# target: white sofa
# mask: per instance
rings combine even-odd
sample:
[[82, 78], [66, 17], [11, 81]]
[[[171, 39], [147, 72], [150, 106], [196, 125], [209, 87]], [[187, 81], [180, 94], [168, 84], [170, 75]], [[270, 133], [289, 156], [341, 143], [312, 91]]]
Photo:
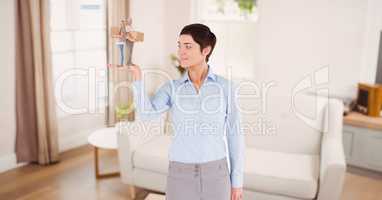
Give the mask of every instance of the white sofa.
[[[343, 105], [339, 100], [319, 98], [301, 95], [292, 101], [290, 97], [276, 97], [268, 98], [266, 108], [256, 113], [242, 113], [242, 127], [252, 125], [252, 129], [245, 129], [246, 151], [246, 156], [244, 175], [244, 199], [269, 200], [301, 200], [305, 199], [328, 200], [340, 200], [346, 168], [342, 139], [342, 121]], [[161, 119], [153, 121], [137, 121], [118, 124], [119, 128], [119, 158], [122, 182], [130, 185], [133, 194], [135, 186], [158, 192], [165, 193], [166, 179], [168, 168], [168, 148], [170, 144], [172, 134], [166, 125], [165, 114]], [[248, 109], [252, 109], [265, 104], [246, 99], [239, 99], [240, 105]]]

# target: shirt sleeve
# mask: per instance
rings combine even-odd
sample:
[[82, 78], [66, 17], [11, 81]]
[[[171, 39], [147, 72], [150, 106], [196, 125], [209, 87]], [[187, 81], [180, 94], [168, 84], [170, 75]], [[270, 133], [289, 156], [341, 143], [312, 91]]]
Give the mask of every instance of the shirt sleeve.
[[171, 81], [168, 82], [161, 87], [157, 91], [151, 98], [146, 94], [144, 88], [144, 84], [142, 80], [137, 80], [132, 83], [133, 91], [133, 100], [135, 105], [135, 109], [137, 114], [140, 119], [144, 120], [148, 120], [152, 119], [159, 118], [163, 112], [167, 111], [171, 106]]
[[232, 84], [234, 83], [229, 83], [227, 108], [227, 139], [229, 155], [230, 166], [231, 170], [230, 174], [231, 182], [231, 186], [234, 188], [239, 188], [243, 187], [243, 172], [244, 174], [245, 148], [244, 135], [242, 131], [241, 126], [240, 111], [238, 107], [236, 91], [237, 91], [237, 87]]

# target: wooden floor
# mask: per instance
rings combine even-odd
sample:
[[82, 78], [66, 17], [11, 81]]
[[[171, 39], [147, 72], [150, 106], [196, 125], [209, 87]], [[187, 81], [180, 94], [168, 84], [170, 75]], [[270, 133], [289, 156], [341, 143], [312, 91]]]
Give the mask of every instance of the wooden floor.
[[[15, 199], [22, 200], [49, 200], [53, 199], [58, 200], [70, 200], [74, 199], [91, 200], [127, 200], [129, 195], [127, 186], [121, 183], [120, 177], [98, 180], [94, 179], [93, 150], [89, 145], [63, 153], [61, 156], [61, 162], [55, 165], [44, 167], [33, 165], [24, 166], [7, 172], [0, 175], [0, 200], [11, 200]], [[382, 174], [353, 168], [349, 168], [346, 178], [342, 200], [382, 200]], [[112, 171], [117, 170], [117, 163], [116, 152], [108, 151], [101, 152], [101, 170], [106, 171]], [[143, 200], [149, 192], [137, 188], [137, 200]]]

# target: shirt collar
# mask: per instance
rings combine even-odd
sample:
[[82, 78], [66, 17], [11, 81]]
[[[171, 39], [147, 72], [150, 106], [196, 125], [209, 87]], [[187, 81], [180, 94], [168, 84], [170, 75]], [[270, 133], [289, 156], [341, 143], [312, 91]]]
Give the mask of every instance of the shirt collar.
[[[210, 66], [208, 65], [207, 79], [212, 79], [210, 80], [216, 81], [216, 76], [213, 72]], [[190, 78], [188, 74], [188, 70], [186, 70], [180, 80], [182, 82], [190, 81]]]

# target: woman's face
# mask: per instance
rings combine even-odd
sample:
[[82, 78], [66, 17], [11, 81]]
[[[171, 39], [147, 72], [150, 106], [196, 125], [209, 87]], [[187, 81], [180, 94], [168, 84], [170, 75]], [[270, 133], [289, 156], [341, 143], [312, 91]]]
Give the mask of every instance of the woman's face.
[[180, 65], [184, 68], [188, 68], [188, 67], [202, 64], [205, 60], [209, 52], [210, 47], [209, 49], [208, 47], [203, 49], [203, 52], [201, 52], [200, 47], [200, 45], [194, 41], [191, 35], [181, 35], [179, 36], [178, 45], [178, 49], [177, 53], [180, 60]]

